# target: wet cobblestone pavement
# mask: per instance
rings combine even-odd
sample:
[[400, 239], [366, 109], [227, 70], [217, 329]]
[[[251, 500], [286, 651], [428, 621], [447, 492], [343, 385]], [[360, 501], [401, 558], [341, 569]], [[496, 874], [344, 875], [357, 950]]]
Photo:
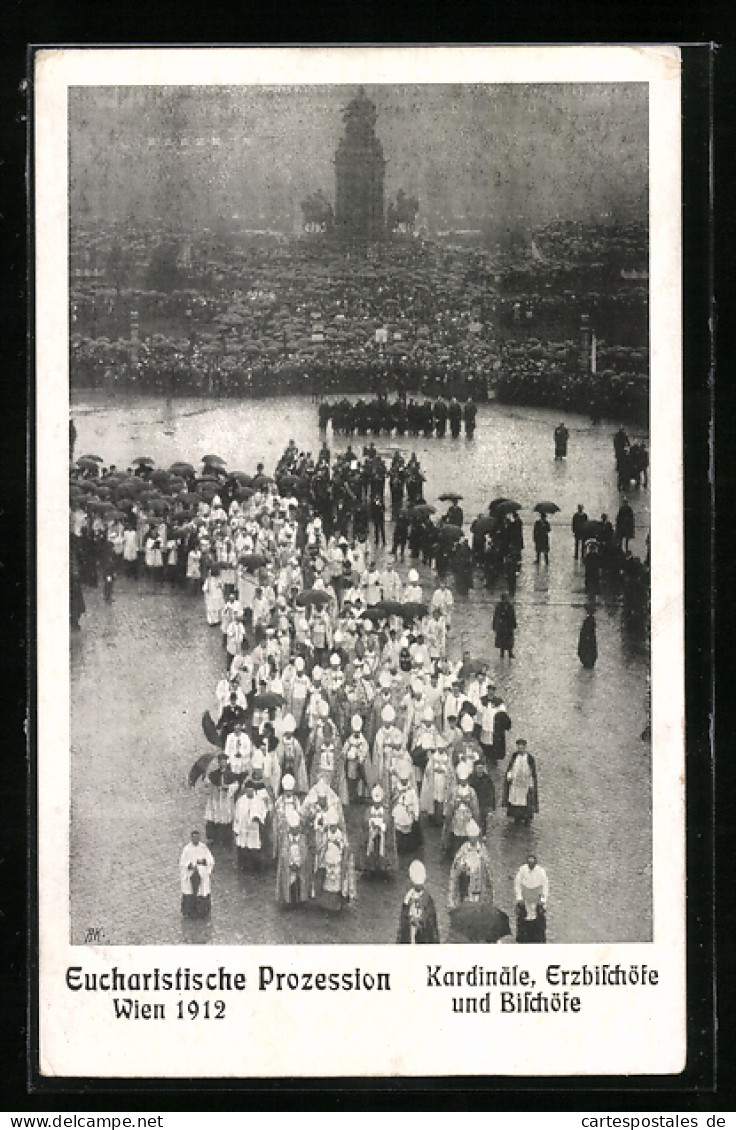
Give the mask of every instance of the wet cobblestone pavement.
[[[514, 826], [497, 810], [488, 839], [498, 906], [512, 914], [514, 873], [532, 848], [550, 877], [549, 942], [630, 942], [651, 940], [651, 753], [641, 734], [646, 724], [646, 653], [622, 632], [619, 603], [599, 600], [597, 666], [585, 671], [575, 654], [584, 605], [583, 570], [574, 560], [569, 518], [579, 501], [593, 518], [619, 509], [610, 425], [590, 426], [584, 418], [565, 417], [571, 434], [568, 460], [555, 463], [552, 432], [560, 413], [489, 405], [481, 407], [474, 441], [377, 437], [379, 451], [416, 451], [428, 480], [424, 492], [429, 502], [450, 487], [461, 491], [467, 524], [496, 495], [509, 494], [522, 502], [526, 546], [515, 599], [518, 625], [514, 660], [498, 659], [489, 625], [498, 590], [487, 591], [478, 575], [466, 600], [457, 594], [449, 654], [459, 658], [461, 647], [489, 660], [513, 721], [509, 741], [524, 736], [538, 761], [540, 812], [530, 827]], [[181, 920], [177, 860], [192, 827], [203, 824], [204, 794], [188, 787], [187, 774], [193, 760], [208, 748], [201, 729], [201, 712], [214, 707], [214, 687], [224, 665], [219, 631], [206, 625], [203, 598], [118, 577], [112, 602], [104, 603], [101, 590], [85, 589], [87, 612], [72, 639], [71, 861], [72, 943], [83, 942], [88, 929], [101, 929], [108, 944], [244, 943], [392, 943], [406, 882], [405, 868], [391, 881], [358, 879], [357, 901], [331, 917], [312, 907], [284, 913], [274, 905], [274, 872], [254, 877], [237, 874], [232, 851], [215, 847], [212, 920], [205, 923]], [[270, 471], [289, 438], [316, 453], [320, 443], [315, 406], [305, 398], [241, 402], [178, 401], [171, 410], [158, 400], [98, 400], [79, 397], [73, 404], [78, 452], [94, 451], [121, 467], [143, 453], [165, 466], [178, 457], [196, 462], [204, 452], [216, 451], [233, 466], [251, 470], [260, 459]], [[448, 940], [446, 901], [449, 866], [440, 856], [437, 830], [426, 828], [423, 856], [440, 917], [441, 939]], [[542, 498], [556, 500], [562, 512], [553, 519], [550, 567], [536, 568], [531, 543], [532, 506]], [[633, 551], [643, 556], [648, 523], [648, 494], [644, 489], [629, 496], [638, 522]], [[355, 834], [362, 815], [360, 808], [348, 811], [348, 828]], [[435, 586], [428, 569], [418, 566], [425, 595]], [[344, 449], [347, 439], [329, 435], [331, 445]], [[409, 557], [398, 569], [405, 578]]]

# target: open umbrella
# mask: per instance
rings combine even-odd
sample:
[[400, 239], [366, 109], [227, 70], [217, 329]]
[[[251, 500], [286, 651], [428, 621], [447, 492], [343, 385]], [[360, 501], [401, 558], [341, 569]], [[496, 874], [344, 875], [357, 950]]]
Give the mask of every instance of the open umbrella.
[[500, 503], [496, 509], [495, 513], [503, 515], [522, 509], [522, 505], [519, 503], [512, 500], [505, 500]]
[[216, 764], [216, 756], [211, 753], [206, 753], [198, 758], [194, 763], [191, 768], [188, 775], [188, 780], [190, 787], [194, 787], [200, 779], [205, 778], [208, 771], [212, 765]]
[[273, 478], [262, 474], [254, 476], [251, 484], [254, 488], [259, 489], [273, 482]]
[[384, 616], [401, 616], [404, 610], [404, 606], [401, 602], [392, 600], [383, 600], [375, 605], [374, 608], [381, 611]]
[[507, 914], [490, 903], [472, 903], [466, 901], [450, 912], [450, 919], [453, 930], [467, 938], [469, 942], [484, 943], [496, 943], [501, 938], [511, 934], [510, 922]]
[[159, 514], [166, 512], [169, 508], [169, 502], [165, 499], [160, 497], [152, 499], [145, 504], [147, 509], [152, 513]]
[[464, 536], [463, 531], [460, 527], [450, 523], [445, 523], [439, 527], [439, 539], [445, 542], [454, 542], [458, 541]]
[[493, 499], [489, 504], [488, 509], [489, 514], [493, 515], [501, 504], [513, 501], [508, 498], [504, 496]]
[[220, 485], [212, 482], [203, 482], [197, 484], [197, 493], [201, 499], [211, 502], [221, 489]]
[[276, 480], [280, 490], [291, 490], [301, 481], [298, 477], [292, 474], [280, 475]]
[[409, 513], [412, 518], [417, 517], [427, 517], [436, 512], [436, 507], [430, 504], [424, 503], [420, 503], [409, 508]]
[[153, 471], [150, 477], [150, 480], [156, 487], [165, 489], [169, 484], [170, 478], [168, 472], [162, 469], [158, 469]]
[[155, 460], [150, 457], [146, 456], [140, 456], [142, 457], [137, 457], [131, 461], [131, 466], [138, 466], [155, 467]]
[[234, 498], [239, 502], [247, 501], [249, 499], [253, 496], [254, 492], [253, 488], [246, 486], [239, 486], [234, 493]]
[[301, 606], [308, 607], [312, 605], [322, 607], [330, 603], [334, 599], [326, 590], [316, 589], [307, 589], [296, 596], [296, 603]]
[[428, 607], [425, 603], [409, 601], [402, 604], [402, 615], [405, 620], [412, 620], [422, 618], [427, 615]]
[[83, 469], [99, 472], [99, 465], [95, 459], [88, 457], [81, 457], [77, 462], [79, 467]]
[[553, 514], [559, 512], [560, 508], [553, 502], [546, 501], [537, 503], [534, 508], [535, 511], [541, 514]]
[[240, 564], [249, 569], [255, 569], [260, 568], [268, 564], [268, 558], [262, 554], [252, 553], [248, 553], [240, 556], [239, 561]]
[[270, 710], [282, 706], [284, 702], [284, 697], [273, 692], [264, 692], [255, 695], [252, 700], [254, 708]]
[[366, 609], [360, 614], [360, 619], [364, 619], [376, 624], [386, 619], [386, 613], [378, 606], [373, 606]]
[[226, 465], [226, 461], [215, 454], [209, 454], [202, 457], [202, 462], [206, 465], [210, 465], [224, 468]]
[[449, 501], [456, 502], [460, 500], [464, 497], [463, 495], [455, 492], [445, 492], [439, 495], [439, 501]]
[[178, 476], [187, 477], [194, 474], [194, 468], [192, 464], [185, 462], [174, 462], [169, 468], [169, 473]]
[[228, 478], [236, 480], [243, 486], [250, 486], [253, 481], [253, 476], [243, 471], [236, 470], [228, 472]]
[[583, 540], [593, 539], [597, 538], [603, 533], [604, 525], [600, 520], [590, 520], [583, 526], [582, 533]]
[[104, 462], [103, 458], [95, 454], [85, 454], [76, 462], [81, 462], [82, 459], [92, 461], [96, 463], [102, 463]]
[[124, 479], [115, 489], [115, 494], [122, 496], [138, 496], [148, 489], [148, 484], [141, 478], [131, 476]]
[[476, 520], [471, 527], [473, 533], [482, 536], [493, 531], [496, 527], [496, 522], [494, 518], [485, 516]]
[[210, 743], [220, 748], [223, 746], [223, 741], [208, 709], [202, 714], [202, 728], [205, 736]]

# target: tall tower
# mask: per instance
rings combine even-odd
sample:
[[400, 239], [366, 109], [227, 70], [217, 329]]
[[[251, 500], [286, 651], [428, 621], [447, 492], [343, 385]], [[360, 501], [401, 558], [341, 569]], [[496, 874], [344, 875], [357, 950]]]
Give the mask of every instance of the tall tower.
[[362, 88], [343, 110], [345, 133], [337, 148], [335, 158], [336, 182], [335, 231], [339, 238], [347, 240], [377, 240], [384, 236], [384, 176], [385, 162], [381, 144], [375, 134], [376, 108]]

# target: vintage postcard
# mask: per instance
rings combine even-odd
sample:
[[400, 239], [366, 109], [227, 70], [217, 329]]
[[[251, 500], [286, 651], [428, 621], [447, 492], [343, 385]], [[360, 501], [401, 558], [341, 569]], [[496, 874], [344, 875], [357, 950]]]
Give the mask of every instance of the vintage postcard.
[[678, 48], [175, 48], [38, 50], [33, 61], [38, 617], [39, 1074], [49, 1078], [679, 1074], [686, 1060], [680, 125], [680, 60]]

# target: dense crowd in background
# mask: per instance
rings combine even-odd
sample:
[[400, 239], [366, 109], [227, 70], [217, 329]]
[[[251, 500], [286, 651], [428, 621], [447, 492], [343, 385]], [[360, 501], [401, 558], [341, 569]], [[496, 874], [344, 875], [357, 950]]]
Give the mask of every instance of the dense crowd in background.
[[[155, 242], [146, 232], [76, 232], [71, 287], [71, 386], [169, 395], [242, 396], [301, 392], [345, 394], [418, 391], [483, 401], [491, 389], [508, 402], [558, 406], [599, 416], [646, 422], [648, 358], [646, 286], [626, 276], [625, 265], [647, 260], [642, 233], [625, 229], [579, 230], [573, 225], [536, 234], [536, 257], [412, 238], [351, 252], [319, 240], [176, 238]], [[600, 338], [596, 373], [580, 357], [579, 326], [585, 312]]]

